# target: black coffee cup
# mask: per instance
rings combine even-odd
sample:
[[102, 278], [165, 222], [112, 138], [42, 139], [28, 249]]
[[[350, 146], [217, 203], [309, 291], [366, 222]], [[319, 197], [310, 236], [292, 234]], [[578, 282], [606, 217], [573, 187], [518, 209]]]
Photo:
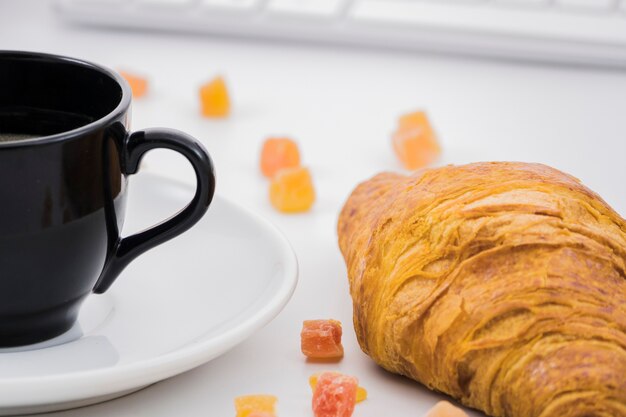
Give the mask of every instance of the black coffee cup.
[[[214, 194], [215, 180], [211, 159], [202, 144], [184, 133], [167, 129], [150, 129], [129, 133], [131, 93], [127, 84], [118, 74], [100, 66], [76, 59], [39, 53], [0, 51], [0, 346], [25, 345], [52, 338], [68, 330], [75, 322], [81, 302], [91, 293], [104, 293], [130, 262], [145, 251], [182, 233], [194, 225], [206, 212]], [[120, 232], [124, 218], [128, 176], [136, 173], [144, 153], [154, 148], [167, 148], [183, 154], [194, 168], [197, 181], [196, 193], [189, 205], [171, 218], [143, 232], [122, 239]]]

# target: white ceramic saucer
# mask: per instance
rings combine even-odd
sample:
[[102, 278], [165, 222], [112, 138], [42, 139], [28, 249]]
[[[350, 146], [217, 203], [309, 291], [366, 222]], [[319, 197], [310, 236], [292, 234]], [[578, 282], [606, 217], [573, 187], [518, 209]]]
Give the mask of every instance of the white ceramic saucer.
[[[256, 216], [217, 196], [205, 217], [190, 231], [146, 253], [135, 260], [105, 295], [91, 295], [83, 305], [77, 325], [67, 333], [47, 343], [14, 349], [0, 349], [0, 415], [53, 411], [91, 404], [117, 397], [188, 370], [216, 357], [242, 341], [277, 315], [293, 293], [297, 279], [297, 262], [289, 243], [275, 228]], [[129, 234], [161, 221], [184, 206], [193, 194], [193, 188], [155, 175], [143, 174], [131, 178], [125, 233]]]

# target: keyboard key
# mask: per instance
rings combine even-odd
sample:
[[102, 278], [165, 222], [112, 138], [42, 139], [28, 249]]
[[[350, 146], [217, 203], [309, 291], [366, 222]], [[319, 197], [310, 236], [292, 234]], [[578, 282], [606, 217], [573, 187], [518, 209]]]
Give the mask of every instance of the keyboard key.
[[70, 4], [74, 7], [80, 10], [85, 10], [86, 13], [91, 13], [95, 14], [98, 10], [102, 10], [104, 8], [113, 8], [120, 9], [126, 6], [128, 2], [125, 0], [67, 0], [68, 4]]
[[105, 4], [118, 5], [126, 1], [124, 0], [71, 0], [71, 3], [81, 6], [82, 5], [92, 5], [96, 4], [99, 5]]
[[259, 2], [258, 0], [202, 0], [201, 5], [210, 9], [218, 9], [230, 11], [250, 11], [254, 10], [258, 6]]
[[193, 0], [140, 0], [137, 2], [148, 7], [152, 6], [159, 7], [172, 7], [176, 8], [186, 6], [193, 4]]
[[[448, 1], [454, 4], [454, 3], [463, 4], [478, 4], [486, 2], [488, 0], [441, 0], [442, 1], [448, 2]], [[416, 0], [419, 1], [425, 1], [423, 0]], [[435, 1], [439, 1], [439, 0], [435, 0]]]
[[556, 5], [559, 6], [575, 8], [583, 9], [596, 10], [604, 10], [608, 11], [612, 9], [615, 4], [615, 0], [555, 0]]
[[317, 17], [334, 17], [340, 12], [345, 0], [270, 0], [267, 6], [267, 11], [271, 13], [303, 15]]
[[507, 5], [522, 6], [540, 6], [549, 5], [548, 0], [493, 0], [495, 1], [495, 3]]

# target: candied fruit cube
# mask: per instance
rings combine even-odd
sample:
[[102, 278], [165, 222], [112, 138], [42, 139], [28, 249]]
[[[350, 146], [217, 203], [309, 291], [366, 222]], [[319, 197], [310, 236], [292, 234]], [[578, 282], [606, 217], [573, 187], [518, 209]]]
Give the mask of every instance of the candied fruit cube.
[[277, 416], [273, 413], [264, 412], [260, 411], [255, 411], [248, 415], [248, 417], [275, 417]]
[[315, 417], [350, 417], [353, 413], [356, 401], [358, 382], [356, 378], [335, 372], [325, 372], [319, 375], [315, 390], [313, 394], [312, 406]]
[[208, 117], [227, 117], [230, 111], [230, 101], [227, 87], [224, 80], [220, 75], [207, 83], [201, 86], [199, 93], [200, 94], [201, 110], [202, 115]]
[[281, 169], [286, 168], [292, 168], [300, 166], [300, 157], [297, 143], [288, 138], [269, 138], [264, 142], [261, 153], [260, 167], [264, 176], [271, 178]]
[[[357, 387], [356, 399], [356, 403], [362, 402], [363, 401], [367, 399], [367, 390], [364, 388], [360, 386]], [[319, 376], [319, 374], [314, 374], [309, 377], [309, 384], [313, 392], [315, 391], [315, 387], [316, 387]]]
[[342, 331], [341, 322], [334, 320], [307, 320], [303, 322], [301, 334], [301, 351], [307, 358], [316, 359], [339, 359], [343, 357], [344, 353], [343, 347], [341, 343]]
[[148, 88], [148, 83], [147, 79], [141, 76], [124, 71], [119, 70], [119, 73], [127, 82], [130, 86], [133, 98], [137, 99], [142, 97], [146, 95]]
[[294, 168], [287, 168], [279, 170], [272, 180], [270, 186], [270, 202], [277, 210], [287, 213], [294, 213], [307, 211], [313, 204], [315, 200], [315, 192], [310, 174], [307, 168], [300, 167]]
[[457, 407], [446, 401], [439, 401], [434, 407], [430, 409], [426, 416], [427, 417], [468, 417], [464, 411]]
[[398, 124], [398, 128], [392, 138], [393, 147], [398, 158], [406, 169], [413, 170], [423, 167], [435, 161], [441, 153], [441, 149], [438, 142], [435, 134], [425, 113], [423, 112], [414, 112], [400, 117]]
[[427, 129], [433, 130], [426, 114], [424, 111], [416, 111], [414, 112], [405, 114], [400, 116], [398, 120], [398, 128], [403, 129], [423, 126]]
[[237, 412], [236, 417], [253, 417], [254, 413], [266, 413], [273, 417], [275, 413], [275, 406], [277, 401], [277, 397], [270, 395], [248, 395], [236, 397], [234, 401], [236, 412]]

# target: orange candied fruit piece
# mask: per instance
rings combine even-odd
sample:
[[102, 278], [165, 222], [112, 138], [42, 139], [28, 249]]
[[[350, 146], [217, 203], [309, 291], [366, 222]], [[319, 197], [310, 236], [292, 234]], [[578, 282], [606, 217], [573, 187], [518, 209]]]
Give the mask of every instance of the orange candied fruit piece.
[[200, 94], [201, 110], [202, 115], [208, 117], [227, 117], [230, 111], [230, 101], [227, 87], [224, 79], [220, 76], [219, 76], [200, 87], [199, 94]]
[[398, 120], [398, 128], [401, 129], [412, 128], [416, 126], [428, 126], [430, 129], [430, 124], [427, 116], [424, 111], [416, 111], [414, 112], [405, 114], [400, 116]]
[[398, 127], [392, 138], [393, 147], [398, 158], [406, 169], [411, 170], [421, 168], [434, 162], [441, 155], [441, 149], [436, 136], [432, 128], [425, 112], [419, 111], [401, 116], [398, 123]]
[[120, 70], [119, 73], [127, 82], [130, 86], [133, 98], [137, 99], [145, 96], [148, 90], [148, 83], [147, 79], [138, 75], [123, 71]]
[[313, 394], [312, 406], [315, 417], [351, 417], [355, 407], [358, 383], [357, 379], [351, 376], [345, 375], [335, 372], [325, 372], [319, 375], [315, 390]]
[[286, 168], [291, 168], [300, 166], [300, 155], [296, 142], [288, 138], [268, 138], [264, 143], [262, 148], [260, 164], [261, 170], [264, 176], [271, 178], [281, 169]]
[[236, 417], [261, 417], [265, 417], [264, 414], [268, 415], [272, 417], [275, 416], [275, 406], [277, 401], [277, 397], [270, 395], [247, 395], [236, 397], [234, 401], [236, 412], [237, 412]]
[[307, 211], [313, 204], [315, 200], [315, 192], [310, 174], [307, 168], [300, 167], [294, 168], [287, 168], [279, 170], [273, 178], [270, 184], [270, 202], [277, 210], [287, 213], [294, 213]]
[[341, 341], [342, 333], [342, 327], [340, 322], [335, 320], [307, 320], [303, 322], [301, 334], [301, 348], [302, 352], [307, 358], [314, 359], [339, 359], [343, 357], [344, 351]]
[[[356, 399], [356, 403], [362, 402], [363, 401], [367, 399], [367, 390], [364, 388], [360, 386], [357, 387]], [[314, 393], [318, 380], [320, 374], [314, 374], [309, 377], [309, 385]]]
[[430, 409], [426, 416], [427, 417], [468, 417], [464, 411], [457, 407], [446, 401], [439, 401], [434, 407]]

